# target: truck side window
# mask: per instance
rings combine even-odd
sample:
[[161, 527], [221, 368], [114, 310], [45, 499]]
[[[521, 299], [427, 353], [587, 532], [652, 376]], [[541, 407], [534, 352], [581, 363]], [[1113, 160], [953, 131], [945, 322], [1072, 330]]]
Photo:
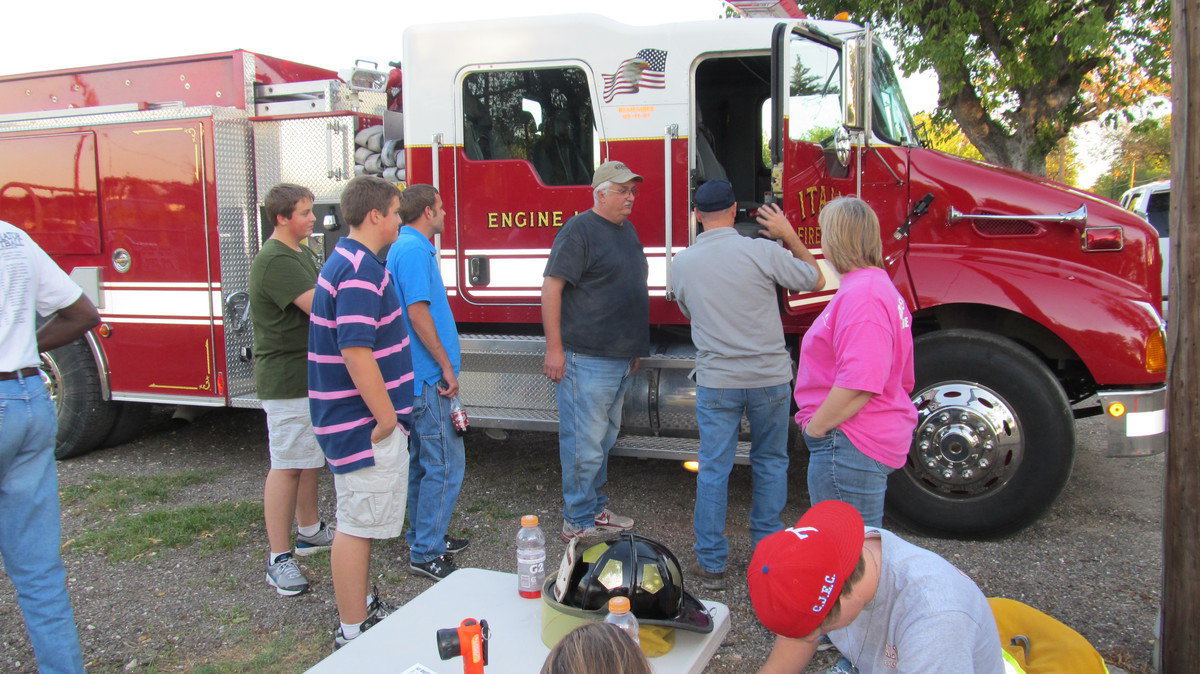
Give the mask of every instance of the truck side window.
[[597, 143], [589, 85], [583, 70], [577, 67], [478, 71], [468, 74], [463, 81], [463, 143], [466, 156], [472, 160], [522, 159], [530, 162], [541, 180], [548, 185], [590, 185]]
[[1164, 237], [1169, 236], [1169, 222], [1170, 190], [1165, 190], [1150, 194], [1146, 208], [1146, 216], [1151, 225], [1158, 231], [1159, 235]]
[[791, 40], [789, 52], [792, 62], [785, 75], [788, 79], [789, 94], [788, 109], [788, 135], [793, 140], [821, 143], [831, 140], [841, 122], [841, 57], [839, 52], [827, 46], [795, 36]]
[[873, 96], [875, 108], [875, 130], [883, 139], [896, 144], [914, 145], [918, 142], [911, 125], [911, 118], [902, 94], [900, 84], [895, 72], [895, 67], [890, 57], [884, 49], [877, 48], [873, 50], [874, 58], [874, 87]]

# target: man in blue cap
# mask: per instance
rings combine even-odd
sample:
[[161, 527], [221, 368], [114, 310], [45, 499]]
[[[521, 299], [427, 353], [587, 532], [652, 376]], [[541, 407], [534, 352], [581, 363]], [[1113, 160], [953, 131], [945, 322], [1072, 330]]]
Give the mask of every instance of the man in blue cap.
[[[786, 501], [787, 447], [792, 363], [785, 346], [775, 284], [797, 291], [819, 291], [826, 282], [814, 256], [810, 253], [777, 205], [760, 207], [757, 218], [764, 238], [748, 238], [733, 228], [738, 207], [729, 181], [711, 180], [695, 190], [695, 217], [704, 229], [693, 244], [675, 256], [671, 266], [671, 288], [683, 313], [691, 319], [692, 338], [697, 350], [697, 365], [693, 375], [697, 384], [696, 403], [700, 442], [694, 522], [696, 565], [690, 570], [707, 590], [723, 590], [729, 543], [724, 535], [728, 480], [733, 464], [741, 419], [747, 416], [751, 431], [752, 504], [749, 527], [753, 544], [783, 528], [780, 516]], [[783, 241], [788, 251], [771, 240]]]

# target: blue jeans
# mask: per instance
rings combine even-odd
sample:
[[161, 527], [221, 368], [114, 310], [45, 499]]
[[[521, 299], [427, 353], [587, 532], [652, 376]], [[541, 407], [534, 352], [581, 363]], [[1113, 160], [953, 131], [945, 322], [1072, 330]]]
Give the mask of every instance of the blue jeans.
[[65, 570], [60, 557], [61, 529], [57, 474], [54, 462], [54, 450], [57, 427], [56, 412], [39, 375], [15, 380], [0, 381], [0, 552], [5, 570], [14, 585], [40, 673], [84, 673], [76, 627], [65, 583]]
[[854, 446], [844, 432], [836, 428], [820, 438], [814, 438], [804, 433], [803, 438], [810, 453], [807, 478], [811, 505], [827, 500], [839, 500], [850, 504], [858, 510], [867, 526], [881, 527], [888, 476], [894, 469], [864, 454]]
[[788, 458], [787, 443], [791, 387], [787, 383], [774, 386], [745, 389], [697, 387], [696, 399], [697, 417], [700, 433], [699, 463], [694, 514], [695, 554], [702, 569], [712, 572], [724, 572], [728, 557], [728, 542], [724, 534], [726, 518], [729, 475], [733, 466], [741, 420], [744, 414], [749, 421], [751, 432], [750, 462], [752, 477], [752, 503], [749, 518], [752, 545], [783, 528], [780, 517], [786, 502]]
[[407, 509], [410, 527], [405, 535], [410, 549], [410, 561], [414, 563], [426, 563], [447, 552], [444, 539], [455, 507], [465, 472], [465, 452], [462, 438], [455, 433], [450, 415], [450, 399], [440, 395], [434, 385], [424, 384], [421, 393], [415, 396], [412, 415], [413, 427], [409, 440], [410, 457], [408, 479]]
[[624, 396], [632, 381], [631, 370], [633, 359], [588, 356], [565, 350], [566, 364], [564, 376], [555, 389], [559, 413], [559, 437], [564, 505], [563, 518], [577, 529], [594, 527], [595, 517], [607, 506], [608, 498], [601, 490], [606, 482], [608, 457], [619, 432]]

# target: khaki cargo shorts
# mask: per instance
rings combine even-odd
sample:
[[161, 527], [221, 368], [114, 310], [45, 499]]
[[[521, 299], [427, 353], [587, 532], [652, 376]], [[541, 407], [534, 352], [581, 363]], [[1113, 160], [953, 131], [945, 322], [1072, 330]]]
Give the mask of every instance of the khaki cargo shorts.
[[398, 427], [391, 435], [373, 446], [375, 465], [342, 474], [333, 474], [337, 503], [337, 531], [366, 539], [384, 539], [397, 537], [402, 532], [406, 506], [409, 464], [408, 436]]
[[311, 418], [308, 398], [263, 400], [262, 405], [267, 417], [270, 463], [271, 469], [306, 469], [319, 468], [325, 466], [325, 458], [314, 433]]

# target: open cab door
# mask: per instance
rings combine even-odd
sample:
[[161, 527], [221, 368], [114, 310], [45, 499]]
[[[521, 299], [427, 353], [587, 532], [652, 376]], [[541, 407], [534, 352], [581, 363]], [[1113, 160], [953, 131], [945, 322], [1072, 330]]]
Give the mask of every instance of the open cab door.
[[827, 281], [825, 288], [817, 293], [785, 293], [784, 308], [788, 314], [816, 314], [838, 288], [838, 278], [819, 251], [821, 236], [817, 216], [824, 204], [840, 196], [859, 196], [872, 205], [880, 219], [886, 259], [891, 266], [901, 260], [903, 244], [893, 241], [892, 232], [902, 224], [907, 207], [907, 147], [893, 145], [876, 137], [873, 116], [878, 101], [873, 98], [874, 40], [870, 27], [837, 37], [828, 35], [809, 23], [777, 25], [772, 44], [772, 117], [770, 146], [774, 192], [801, 238], [822, 263]]

